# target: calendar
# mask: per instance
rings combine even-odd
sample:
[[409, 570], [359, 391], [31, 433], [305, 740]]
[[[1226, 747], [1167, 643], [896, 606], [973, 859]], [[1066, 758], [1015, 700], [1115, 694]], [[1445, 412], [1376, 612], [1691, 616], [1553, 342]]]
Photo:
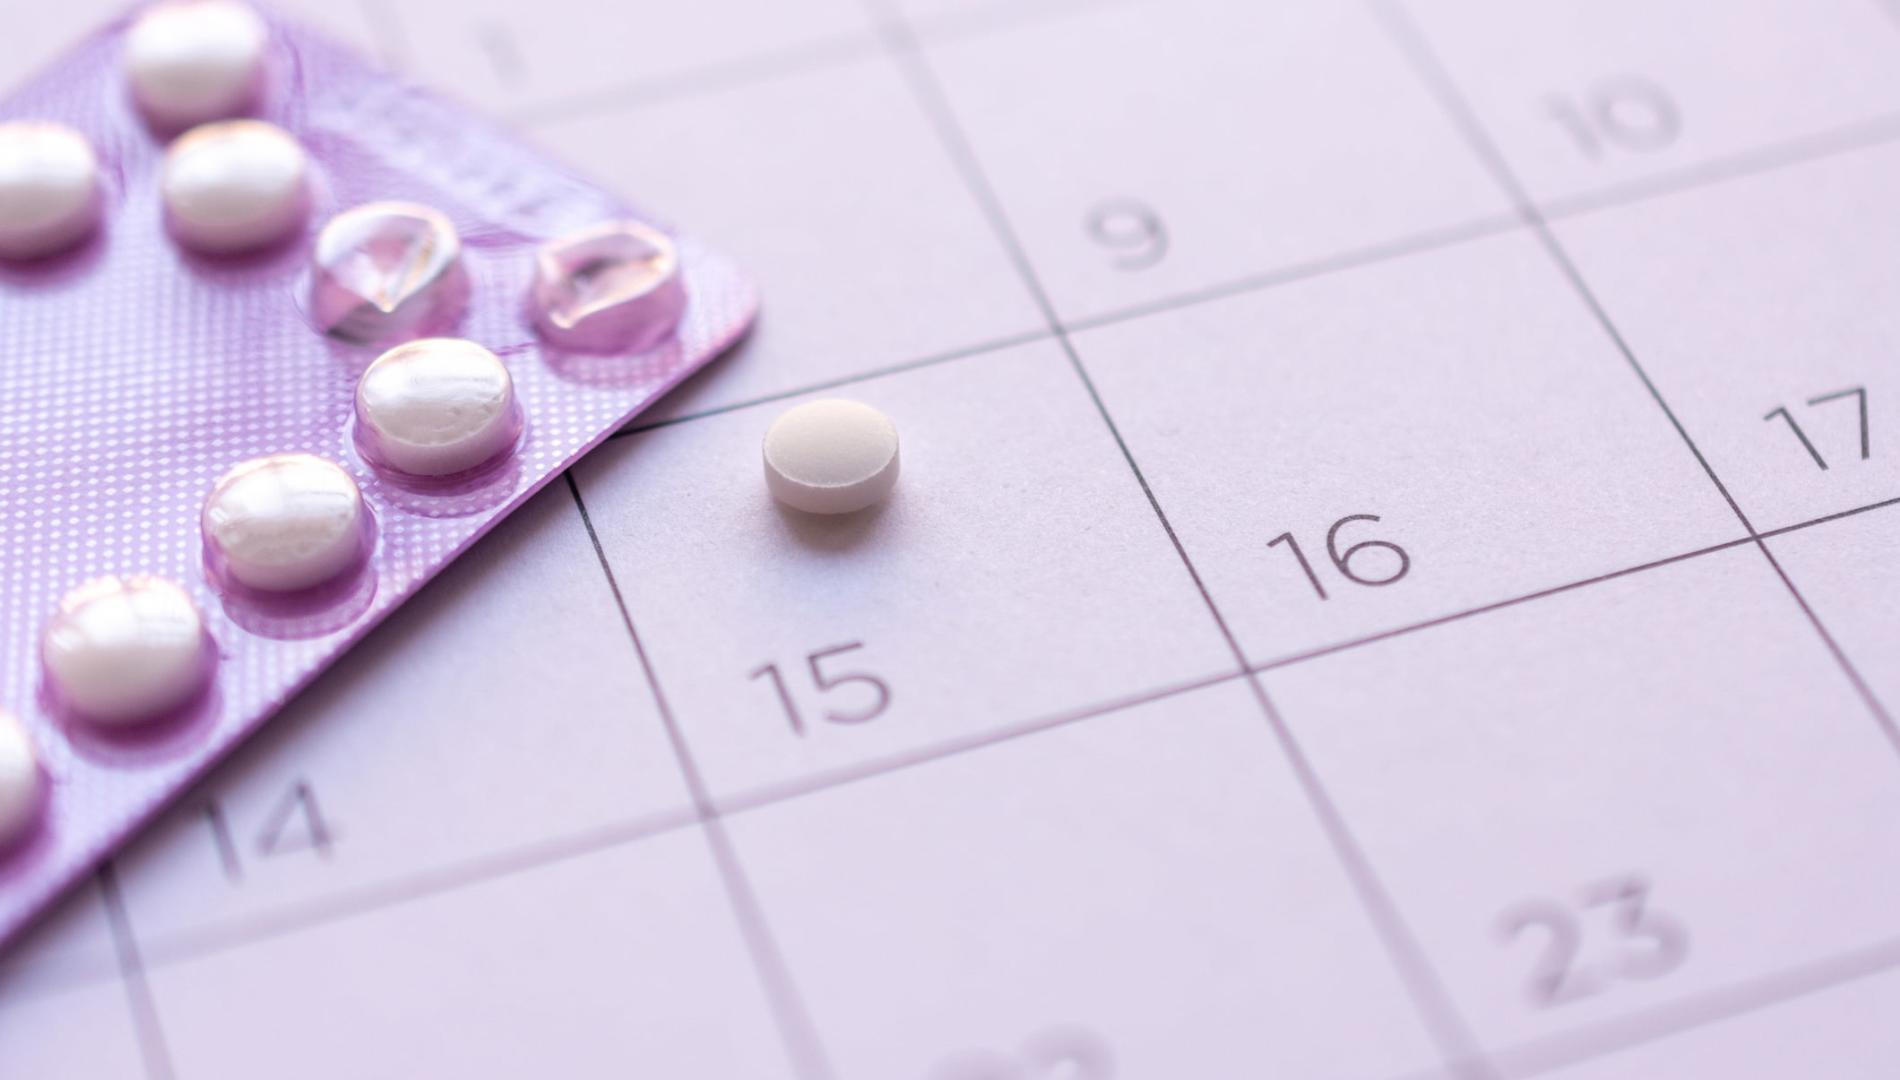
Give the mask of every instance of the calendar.
[[[752, 337], [593, 453], [460, 559], [0, 958], [0, 1076], [164, 1080], [663, 1077], [899, 1080], [1888, 1078], [1900, 1070], [1900, 427], [1900, 6], [1883, 0], [749, 0], [603, 5], [574, 0], [290, 0], [288, 13], [485, 112], [586, 175], [674, 214], [757, 276], [766, 302]], [[867, 401], [899, 426], [905, 475], [884, 505], [834, 520], [779, 509], [760, 477], [760, 437], [783, 408], [826, 396]], [[92, 0], [29, 13], [15, 0], [0, 75], [16, 82], [115, 9]]]

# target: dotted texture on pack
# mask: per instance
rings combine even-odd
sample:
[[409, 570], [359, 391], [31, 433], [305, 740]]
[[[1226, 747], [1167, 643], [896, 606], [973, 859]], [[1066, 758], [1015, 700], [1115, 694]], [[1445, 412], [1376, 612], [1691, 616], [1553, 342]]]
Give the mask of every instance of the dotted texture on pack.
[[[135, 109], [120, 65], [124, 22], [105, 28], [0, 106], [0, 120], [54, 120], [83, 132], [99, 154], [107, 191], [98, 235], [70, 254], [35, 263], [0, 262], [0, 706], [22, 717], [51, 784], [43, 823], [21, 848], [0, 859], [0, 937], [3, 941], [482, 534], [589, 449], [744, 334], [758, 306], [755, 290], [728, 261], [463, 113], [300, 28], [273, 20], [269, 81], [253, 114], [290, 132], [308, 151], [314, 173], [311, 219], [298, 241], [256, 257], [213, 260], [189, 253], [166, 233], [157, 178], [166, 142]], [[459, 231], [472, 294], [453, 335], [484, 345], [507, 365], [526, 424], [516, 453], [499, 473], [453, 489], [429, 490], [393, 483], [361, 459], [352, 439], [354, 385], [384, 345], [351, 345], [319, 332], [309, 315], [311, 239], [336, 212], [373, 200], [405, 200], [439, 209]], [[332, 606], [292, 618], [261, 615], [225, 596], [207, 581], [198, 517], [206, 496], [225, 471], [254, 457], [304, 451], [340, 463], [355, 477], [377, 522], [375, 548], [362, 585]], [[178, 722], [131, 738], [104, 738], [62, 717], [45, 695], [39, 634], [67, 591], [100, 575], [156, 574], [182, 584], [201, 607], [219, 655], [210, 697]], [[675, 237], [688, 302], [674, 336], [635, 355], [580, 354], [549, 347], [536, 335], [528, 305], [539, 244], [617, 218], [644, 221]]]

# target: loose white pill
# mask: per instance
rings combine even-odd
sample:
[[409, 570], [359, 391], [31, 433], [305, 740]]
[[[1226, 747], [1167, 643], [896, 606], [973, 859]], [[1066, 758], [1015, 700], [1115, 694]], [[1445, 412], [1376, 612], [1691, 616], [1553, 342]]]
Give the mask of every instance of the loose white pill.
[[891, 419], [875, 408], [852, 400], [828, 399], [801, 404], [783, 413], [765, 433], [763, 453], [767, 481], [772, 494], [781, 502], [796, 509], [817, 514], [840, 514], [858, 511], [881, 500], [893, 489], [899, 473], [898, 433]]
[[0, 709], [0, 852], [24, 838], [28, 829], [37, 821], [42, 807], [45, 782], [31, 738], [16, 716]]
[[249, 119], [204, 124], [180, 136], [167, 150], [159, 183], [172, 235], [183, 245], [206, 254], [233, 254], [259, 250], [283, 239], [303, 225], [309, 214], [308, 159], [295, 138], [271, 124]]
[[41, 643], [42, 661], [51, 691], [61, 704], [82, 719], [107, 727], [123, 727], [160, 717], [186, 704], [203, 689], [210, 675], [213, 656], [202, 616], [189, 595], [173, 581], [149, 576], [99, 578], [68, 593], [44, 631]]
[[99, 162], [88, 140], [77, 131], [62, 124], [22, 121], [0, 123], [0, 258], [21, 259], [41, 258], [68, 249], [93, 231], [99, 218], [100, 200]]
[[357, 441], [365, 456], [377, 466], [419, 476], [437, 477], [460, 473], [492, 461], [509, 450], [519, 437], [522, 421], [509, 371], [495, 354], [477, 344], [462, 339], [431, 338], [405, 343], [384, 353], [366, 369], [356, 388]]
[[133, 23], [124, 40], [124, 66], [136, 103], [156, 125], [174, 130], [240, 115], [253, 104], [262, 88], [269, 31], [264, 21], [249, 5], [231, 0], [169, 0], [151, 6]]
[[226, 473], [213, 488], [201, 511], [201, 529], [208, 553], [222, 575], [241, 586], [266, 592], [293, 592], [329, 582], [360, 566], [368, 550], [371, 522], [356, 482], [340, 465], [310, 454], [288, 453], [246, 461]]

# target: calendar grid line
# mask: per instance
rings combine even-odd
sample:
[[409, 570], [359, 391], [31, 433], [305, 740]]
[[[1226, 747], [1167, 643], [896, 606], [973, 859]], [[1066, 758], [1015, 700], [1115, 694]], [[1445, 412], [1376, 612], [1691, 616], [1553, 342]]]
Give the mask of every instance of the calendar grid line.
[[755, 893], [724, 830], [706, 784], [655, 671], [571, 469], [562, 474], [627, 632], [693, 803], [694, 812], [709, 847], [742, 938], [771, 1008], [771, 1014], [799, 1080], [829, 1080], [834, 1074], [807, 1007], [777, 945]]
[[1567, 220], [1775, 172], [1779, 170], [1878, 148], [1900, 140], [1900, 111], [1871, 119], [1756, 147], [1674, 169], [1573, 194], [1539, 201], [1536, 205], [1545, 220]]
[[1112, 437], [1247, 682], [1323, 830], [1380, 943], [1449, 1071], [1468, 1080], [1488, 1080], [1495, 1074], [1486, 1063], [1467, 1024], [1450, 999], [1449, 993], [1326, 791], [1311, 768], [1259, 679], [1248, 672], [1245, 654], [1172, 525], [1088, 373], [947, 96], [929, 64], [923, 44], [911, 30], [902, 13], [886, 0], [865, 0], [881, 24], [888, 47], [972, 197], [984, 215]]
[[184, 931], [157, 937], [141, 951], [147, 967], [162, 966], [438, 896], [621, 847], [700, 824], [699, 816], [689, 809], [644, 815], [526, 844], [298, 905], [287, 905], [246, 920], [198, 931]]
[[144, 962], [131, 924], [113, 863], [109, 862], [102, 865], [95, 876], [119, 968], [119, 980], [125, 993], [146, 1080], [175, 1080], [176, 1075], [146, 973]]
[[[1812, 12], [1748, 0], [1719, 42], [1626, 0], [1556, 12], [1384, 0], [1336, 13], [1126, 0], [872, 0], [811, 12], [626, 12], [627, 54], [602, 13], [367, 0], [285, 0], [431, 85], [474, 91], [496, 118], [638, 195], [666, 189], [752, 239], [737, 253], [788, 314], [606, 439], [660, 432], [562, 476], [640, 667], [630, 665], [564, 507], [545, 505], [482, 561], [516, 568], [459, 582], [303, 712], [340, 713], [220, 766], [206, 820], [168, 814], [0, 970], [31, 1074], [345, 1073], [409, 1055], [492, 1070], [629, 1063], [771, 1077], [1221, 1071], [1241, 1066], [1425, 1080], [1524, 1080], [1808, 1058], [1875, 1069], [1891, 1046], [1846, 1022], [1900, 993], [1900, 934], [1887, 916], [1900, 668], [1882, 658], [1880, 600], [1900, 579], [1869, 556], [1900, 528], [1884, 405], [1891, 177], [1900, 173], [1900, 0], [1858, 0]], [[881, 512], [819, 524], [727, 480], [773, 416], [801, 399], [839, 395], [875, 402], [932, 458]], [[496, 936], [478, 968], [435, 956], [461, 923]], [[520, 1011], [519, 986], [563, 989], [578, 1007]], [[546, 732], [512, 722], [536, 702], [575, 722]], [[1108, 448], [1111, 439], [1162, 531], [1154, 533]], [[1267, 1004], [1267, 1042], [1230, 1003]], [[572, 913], [575, 875], [609, 884]], [[354, 772], [366, 745], [398, 756]]]
[[[975, 735], [950, 740], [791, 781], [712, 798], [714, 815], [724, 819], [827, 792], [842, 786], [873, 779], [1235, 681], [1251, 674], [1262, 675], [1356, 648], [1752, 544], [1754, 537], [1738, 538], [1252, 665], [1247, 672], [1221, 672], [1000, 726]], [[425, 874], [391, 880], [367, 888], [200, 933], [190, 932], [157, 938], [140, 952], [145, 967], [162, 966], [280, 935], [289, 934], [417, 899], [443, 894], [573, 858], [617, 848], [700, 823], [697, 810], [685, 809], [646, 815], [522, 845], [507, 851], [476, 857]], [[1761, 532], [1764, 540], [1787, 535], [1900, 504], [1899, 496]], [[47, 984], [45, 994], [121, 977], [117, 966], [73, 967]]]
[[1602, 1057], [1742, 1015], [1758, 1012], [1900, 969], [1900, 937], [1879, 942], [1648, 1007], [1636, 1013], [1524, 1041], [1496, 1051], [1509, 1080], [1537, 1076], [1584, 1061]]
[[[691, 810], [648, 815], [517, 847], [507, 852], [473, 859], [415, 879], [403, 879], [287, 912], [281, 911], [225, 930], [160, 938], [145, 951], [148, 964], [162, 965], [279, 934], [290, 933], [425, 896], [436, 895], [575, 857], [630, 844], [698, 823], [697, 813]], [[712, 798], [717, 816], [727, 818], [906, 770], [1245, 678], [1242, 672], [1222, 672], [1004, 725], [981, 733], [778, 784]], [[1252, 665], [1250, 673], [1264, 674], [1356, 648], [1747, 545], [1754, 539], [1744, 536], [1716, 544]], [[1783, 536], [1869, 512], [1900, 506], [1898, 497], [1762, 532], [1764, 538]], [[100, 969], [63, 977], [54, 989], [116, 977], [116, 970]]]
[[1900, 503], [1900, 498], [1888, 498], [1871, 503], [1784, 526], [1762, 531], [1759, 535], [1764, 539], [1769, 539], [1839, 520], [1890, 507]]
[[1239, 671], [1222, 672], [994, 728], [975, 734], [937, 742], [911, 750], [887, 755], [865, 762], [831, 769], [802, 778], [743, 791], [715, 800], [723, 818], [777, 805], [844, 786], [982, 750], [1100, 717], [1235, 681], [1245, 676]]
[[1900, 728], [1780, 563], [1664, 397], [1523, 186], [1438, 57], [1397, 0], [1368, 0], [1425, 85], [1503, 190], [1514, 203], [1555, 264], [1655, 402], [1756, 545], [1865, 704], [1896, 753], [1900, 753]]
[[[840, 32], [822, 39], [700, 66], [689, 71], [581, 91], [501, 115], [506, 124], [523, 128], [739, 88], [873, 60], [882, 53], [882, 46], [874, 30]], [[934, 41], [953, 41], [1007, 32], [1020, 27], [1108, 7], [1128, 0], [1046, 0], [1020, 8], [1002, 5], [973, 12], [947, 12], [919, 21], [919, 34]]]
[[640, 80], [575, 93], [501, 114], [505, 125], [527, 129], [546, 124], [750, 86], [874, 59], [880, 52], [875, 38], [864, 31], [845, 32], [788, 48], [706, 65], [687, 72]]
[[[1492, 215], [1279, 266], [1062, 322], [1065, 331], [1072, 335], [1186, 309], [1462, 245], [1532, 227], [1519, 213]], [[1710, 163], [1536, 204], [1545, 222], [1583, 217], [1900, 141], [1900, 113], [1866, 123], [1759, 148]], [[1041, 328], [998, 337], [654, 421], [638, 420], [609, 437], [618, 438], [964, 359], [1053, 338], [1054, 332]]]
[[1038, 329], [1009, 335], [899, 363], [875, 368], [790, 389], [653, 421], [637, 421], [611, 435], [608, 439], [616, 439], [810, 394], [835, 389], [962, 359], [977, 357], [1049, 339], [1052, 335], [1045, 329]]
[[1759, 549], [1797, 604], [1875, 718], [1883, 733], [1896, 753], [1900, 753], [1900, 727], [1833, 635], [1762, 538], [1757, 534], [1755, 541]]
[[1733, 539], [1569, 582], [1354, 638], [1277, 657], [1254, 664], [1251, 670], [1261, 674], [1442, 626], [1656, 569], [1755, 543], [1753, 535]]

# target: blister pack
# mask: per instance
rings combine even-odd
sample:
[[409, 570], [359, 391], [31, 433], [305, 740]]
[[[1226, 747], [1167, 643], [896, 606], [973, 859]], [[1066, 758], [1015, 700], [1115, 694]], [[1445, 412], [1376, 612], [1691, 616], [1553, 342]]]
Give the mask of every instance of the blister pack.
[[465, 548], [596, 443], [736, 340], [754, 318], [757, 294], [732, 264], [476, 120], [305, 30], [229, 0], [168, 0], [104, 29], [0, 106], [0, 841], [0, 940], [4, 940]]

